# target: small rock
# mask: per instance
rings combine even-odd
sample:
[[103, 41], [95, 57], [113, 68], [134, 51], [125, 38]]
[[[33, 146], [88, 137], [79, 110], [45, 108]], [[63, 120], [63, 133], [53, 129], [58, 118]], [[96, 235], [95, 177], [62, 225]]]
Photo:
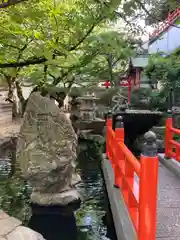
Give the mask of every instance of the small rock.
[[22, 224], [20, 220], [19, 222], [19, 220], [12, 217], [8, 217], [10, 218], [1, 219], [0, 222], [0, 236], [4, 236], [12, 232], [14, 229]]
[[28, 228], [21, 226], [18, 227], [12, 232], [8, 235], [6, 237], [7, 240], [45, 240], [41, 234], [37, 233], [34, 231]]

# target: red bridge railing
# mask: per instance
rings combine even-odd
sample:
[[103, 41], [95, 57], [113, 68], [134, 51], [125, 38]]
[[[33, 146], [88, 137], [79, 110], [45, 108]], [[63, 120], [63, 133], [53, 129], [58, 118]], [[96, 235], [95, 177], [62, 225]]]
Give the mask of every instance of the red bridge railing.
[[[108, 117], [107, 119], [106, 146], [106, 154], [108, 158], [111, 162], [114, 173], [114, 185], [119, 188], [122, 194], [128, 210], [130, 216], [135, 229], [137, 233], [137, 240], [156, 240], [156, 222], [157, 200], [158, 172], [158, 162], [157, 151], [153, 151], [152, 145], [153, 145], [155, 140], [152, 135], [147, 141], [146, 146], [146, 151], [141, 156], [139, 161], [126, 146], [124, 143], [124, 130], [121, 116], [117, 118], [115, 132], [112, 128], [112, 118]], [[135, 183], [134, 172], [139, 178], [139, 186], [138, 197], [135, 191]]]
[[165, 156], [169, 158], [173, 158], [178, 161], [180, 161], [180, 143], [176, 141], [173, 139], [175, 134], [179, 135], [180, 137], [180, 130], [175, 128], [173, 128], [173, 121], [171, 117], [169, 117], [166, 122], [166, 129], [165, 146]]
[[160, 35], [162, 33], [166, 31], [180, 16], [180, 8], [177, 8], [176, 10], [168, 15], [168, 18], [159, 25], [157, 30], [155, 30], [151, 35], [150, 33], [150, 38], [156, 37]]

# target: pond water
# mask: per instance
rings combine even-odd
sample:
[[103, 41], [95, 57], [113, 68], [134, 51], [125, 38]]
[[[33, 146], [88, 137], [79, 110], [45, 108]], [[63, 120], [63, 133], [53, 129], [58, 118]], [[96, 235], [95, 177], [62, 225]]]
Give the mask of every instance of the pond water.
[[0, 208], [1, 208], [10, 214], [22, 220], [24, 224], [39, 232], [48, 240], [116, 240], [116, 238], [112, 218], [109, 208], [109, 204], [101, 173], [100, 162], [100, 158], [92, 145], [88, 145], [86, 149], [79, 154], [77, 169], [83, 181], [77, 186], [83, 198], [83, 200], [80, 206], [71, 206], [64, 208], [57, 207], [41, 208], [38, 206], [31, 206], [29, 200], [29, 191], [26, 183], [21, 178], [18, 170], [15, 171], [11, 163], [12, 154], [1, 156], [0, 163]]

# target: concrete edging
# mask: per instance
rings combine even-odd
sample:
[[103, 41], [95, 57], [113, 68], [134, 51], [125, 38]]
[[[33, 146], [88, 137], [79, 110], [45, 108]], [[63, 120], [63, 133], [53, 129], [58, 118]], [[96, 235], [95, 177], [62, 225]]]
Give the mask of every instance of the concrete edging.
[[137, 240], [137, 235], [129, 215], [127, 208], [120, 190], [114, 187], [114, 174], [110, 163], [108, 159], [106, 159], [103, 155], [103, 159], [101, 163], [105, 182], [106, 183], [106, 187], [109, 198], [110, 205], [114, 222], [117, 238], [119, 240]]
[[165, 154], [158, 154], [160, 162], [164, 165], [177, 176], [180, 178], [180, 162], [179, 162], [172, 158], [171, 159], [167, 159], [165, 158]]

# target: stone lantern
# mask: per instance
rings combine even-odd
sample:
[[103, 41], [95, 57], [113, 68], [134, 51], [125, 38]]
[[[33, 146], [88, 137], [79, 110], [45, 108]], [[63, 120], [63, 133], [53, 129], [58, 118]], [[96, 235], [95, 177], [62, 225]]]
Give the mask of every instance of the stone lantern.
[[79, 109], [80, 113], [79, 112], [80, 116], [80, 119], [84, 121], [92, 121], [96, 120], [96, 100], [97, 102], [98, 98], [96, 98], [94, 94], [90, 95], [91, 94], [88, 94], [82, 97], [79, 97], [76, 99], [80, 101]]

